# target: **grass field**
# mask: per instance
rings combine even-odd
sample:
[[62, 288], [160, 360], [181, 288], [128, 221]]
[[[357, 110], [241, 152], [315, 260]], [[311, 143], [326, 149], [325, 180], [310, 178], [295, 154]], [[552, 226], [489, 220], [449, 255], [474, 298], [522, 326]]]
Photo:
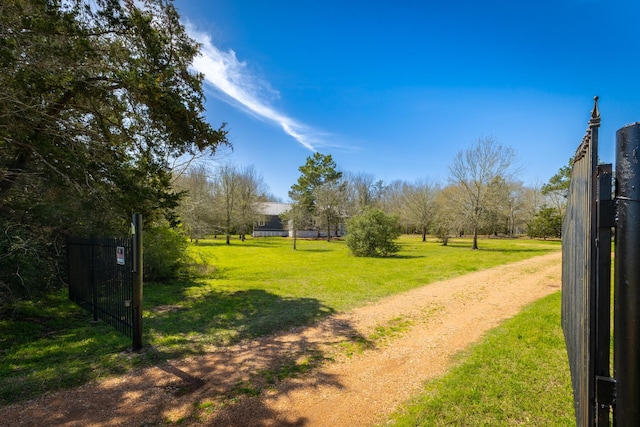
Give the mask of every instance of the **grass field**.
[[352, 256], [342, 241], [298, 240], [298, 251], [293, 251], [290, 240], [281, 238], [250, 239], [244, 242], [235, 240], [228, 246], [221, 240], [206, 240], [190, 248], [195, 259], [209, 275], [195, 280], [162, 284], [145, 283], [144, 340], [148, 350], [137, 355], [127, 352], [130, 341], [102, 323], [89, 323], [90, 315], [66, 300], [66, 291], [52, 295], [48, 300], [21, 305], [17, 320], [0, 322], [0, 405], [32, 397], [46, 391], [78, 385], [90, 380], [124, 372], [134, 367], [204, 351], [211, 346], [227, 345], [241, 340], [312, 322], [331, 313], [348, 310], [386, 296], [439, 280], [561, 249], [559, 242], [526, 240], [486, 239], [480, 241], [480, 251], [471, 251], [469, 239], [452, 239], [446, 247], [432, 240], [424, 243], [412, 235], [400, 238], [401, 251], [391, 258], [357, 258]]

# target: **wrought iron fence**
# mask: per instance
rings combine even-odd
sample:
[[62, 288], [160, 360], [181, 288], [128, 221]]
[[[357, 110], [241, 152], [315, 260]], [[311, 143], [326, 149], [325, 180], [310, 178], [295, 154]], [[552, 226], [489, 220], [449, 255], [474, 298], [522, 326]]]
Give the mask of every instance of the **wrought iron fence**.
[[[600, 116], [596, 97], [587, 133], [574, 156], [568, 203], [563, 224], [562, 320], [571, 373], [577, 426], [635, 426], [640, 424], [640, 123], [635, 123], [618, 130], [616, 137], [616, 164], [615, 197], [612, 197], [612, 164], [597, 165]], [[613, 366], [611, 366], [611, 241], [615, 229], [615, 250], [613, 306]]]
[[101, 319], [128, 337], [132, 337], [133, 323], [132, 303], [133, 297], [133, 274], [132, 270], [133, 254], [133, 244], [131, 238], [70, 238], [67, 242], [69, 297], [72, 301], [92, 312], [95, 320]]
[[67, 251], [69, 299], [93, 313], [94, 321], [101, 319], [132, 339], [134, 350], [140, 350], [142, 346], [142, 298], [143, 290], [142, 217], [139, 213], [132, 217], [132, 237], [120, 238], [70, 238], [67, 242]]

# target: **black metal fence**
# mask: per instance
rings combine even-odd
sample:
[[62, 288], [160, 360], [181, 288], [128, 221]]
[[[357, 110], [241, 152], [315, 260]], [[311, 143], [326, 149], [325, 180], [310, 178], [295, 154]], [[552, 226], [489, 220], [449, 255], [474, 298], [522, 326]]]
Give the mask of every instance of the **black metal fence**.
[[[562, 320], [571, 373], [577, 426], [640, 425], [640, 160], [640, 122], [618, 130], [616, 149], [616, 195], [612, 198], [612, 164], [597, 165], [600, 116], [596, 97], [587, 132], [574, 157], [568, 203], [563, 225]], [[611, 361], [611, 241], [614, 228], [616, 232], [614, 278], [614, 353], [613, 376]]]
[[132, 301], [133, 297], [133, 274], [132, 270], [133, 254], [133, 243], [131, 238], [70, 238], [67, 242], [68, 266], [69, 298], [79, 305], [92, 312], [95, 320], [101, 319], [127, 336], [132, 337], [133, 325]]
[[69, 299], [92, 312], [94, 321], [101, 319], [133, 340], [133, 350], [142, 349], [142, 219], [140, 215], [134, 215], [132, 226], [133, 232], [132, 237], [120, 238], [68, 238], [67, 245]]

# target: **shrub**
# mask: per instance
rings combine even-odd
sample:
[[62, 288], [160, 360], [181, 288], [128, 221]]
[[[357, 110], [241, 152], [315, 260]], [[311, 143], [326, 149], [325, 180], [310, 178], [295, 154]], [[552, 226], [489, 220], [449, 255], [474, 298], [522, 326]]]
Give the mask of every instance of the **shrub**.
[[400, 236], [398, 216], [388, 215], [376, 208], [368, 208], [360, 214], [353, 217], [347, 222], [347, 235], [345, 239], [347, 245], [355, 256], [386, 256], [399, 250], [399, 246], [393, 242]]
[[166, 225], [162, 225], [145, 230], [143, 243], [144, 245], [144, 272], [145, 280], [156, 281], [173, 279], [182, 277], [188, 274], [189, 258], [187, 254], [187, 249], [188, 243], [185, 237], [176, 229]]
[[527, 234], [532, 238], [561, 237], [562, 227], [562, 222], [563, 220], [561, 214], [557, 212], [557, 210], [553, 208], [543, 208], [535, 217], [531, 223], [528, 226]]

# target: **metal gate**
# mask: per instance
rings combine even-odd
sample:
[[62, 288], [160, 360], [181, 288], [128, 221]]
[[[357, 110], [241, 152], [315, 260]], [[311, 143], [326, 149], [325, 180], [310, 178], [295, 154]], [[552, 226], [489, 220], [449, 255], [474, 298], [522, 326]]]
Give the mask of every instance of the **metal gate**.
[[133, 350], [142, 349], [142, 220], [140, 215], [134, 215], [132, 226], [132, 237], [120, 238], [68, 238], [67, 243], [67, 253], [69, 296], [70, 300], [92, 312], [94, 321], [101, 319], [133, 340]]
[[610, 279], [611, 225], [605, 220], [608, 216], [604, 207], [609, 205], [611, 197], [611, 165], [597, 165], [598, 142], [598, 129], [600, 125], [600, 115], [596, 99], [587, 131], [574, 157], [567, 208], [564, 217], [562, 235], [563, 245], [562, 282], [562, 322], [569, 359], [574, 395], [574, 401], [577, 426], [590, 426], [597, 417], [600, 425], [608, 425], [610, 408], [605, 404], [596, 408], [595, 401], [604, 402], [604, 393], [596, 397], [597, 380], [609, 378], [610, 323], [609, 319], [610, 293]]
[[[634, 123], [619, 129], [616, 135], [616, 164], [615, 197], [612, 197], [612, 164], [597, 165], [600, 116], [596, 97], [587, 132], [574, 157], [567, 210], [563, 221], [562, 321], [571, 372], [577, 426], [640, 426], [640, 123]], [[615, 228], [614, 298], [613, 311], [613, 368], [611, 363], [611, 239]]]

